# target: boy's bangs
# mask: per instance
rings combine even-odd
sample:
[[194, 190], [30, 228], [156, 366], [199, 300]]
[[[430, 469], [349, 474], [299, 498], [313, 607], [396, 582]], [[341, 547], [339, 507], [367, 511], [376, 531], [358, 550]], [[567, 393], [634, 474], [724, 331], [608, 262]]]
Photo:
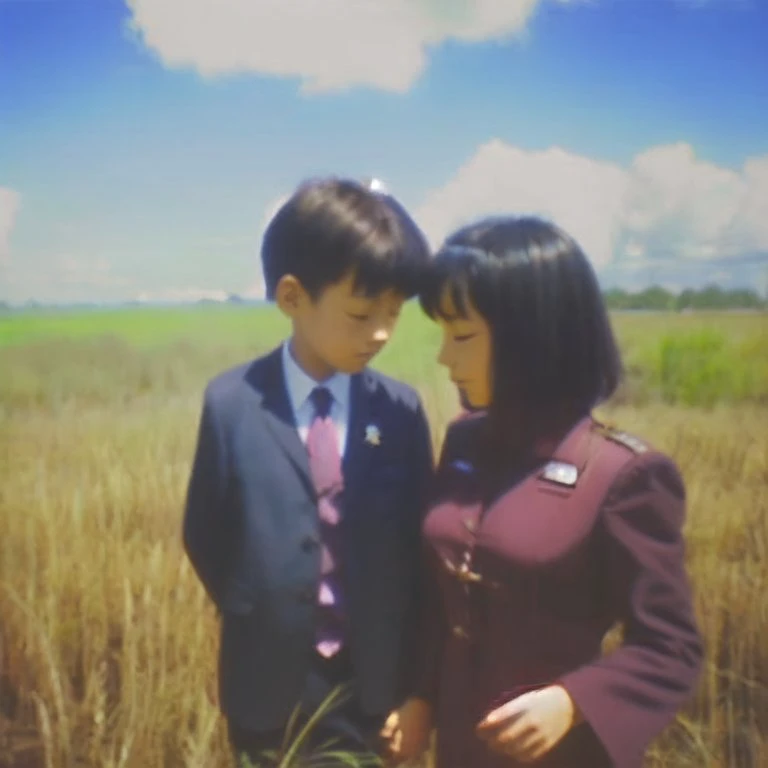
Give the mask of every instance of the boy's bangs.
[[399, 217], [396, 225], [389, 220], [388, 226], [373, 229], [354, 245], [356, 255], [351, 261], [355, 266], [355, 290], [369, 297], [374, 297], [389, 289], [393, 289], [409, 299], [419, 292], [424, 271], [429, 261], [430, 250], [426, 239], [401, 207], [394, 200], [387, 198], [388, 204]]
[[388, 290], [393, 289], [407, 298], [414, 296], [420, 287], [424, 268], [419, 261], [405, 257], [398, 253], [390, 253], [384, 256], [375, 256], [365, 253], [357, 261], [354, 280], [354, 290], [369, 298], [373, 298]]
[[[484, 254], [472, 248], [449, 246], [440, 250], [427, 269], [422, 279], [419, 298], [422, 309], [431, 319], [451, 320], [457, 316], [466, 318], [468, 312], [467, 304], [473, 280], [478, 271], [478, 266]], [[446, 291], [451, 301], [453, 312], [449, 312], [445, 305]]]

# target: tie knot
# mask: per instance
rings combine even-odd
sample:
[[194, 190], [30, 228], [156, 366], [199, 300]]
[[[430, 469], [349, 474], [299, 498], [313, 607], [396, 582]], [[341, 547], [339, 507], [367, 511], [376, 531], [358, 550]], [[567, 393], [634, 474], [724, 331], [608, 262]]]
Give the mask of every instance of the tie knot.
[[324, 419], [329, 415], [333, 398], [329, 390], [325, 387], [317, 387], [310, 393], [310, 398], [315, 409], [316, 415]]

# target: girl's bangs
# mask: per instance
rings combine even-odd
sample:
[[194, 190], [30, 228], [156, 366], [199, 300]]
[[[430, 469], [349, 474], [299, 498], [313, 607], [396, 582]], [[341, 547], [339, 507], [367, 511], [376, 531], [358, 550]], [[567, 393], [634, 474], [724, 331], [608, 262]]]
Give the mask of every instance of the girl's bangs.
[[484, 252], [472, 248], [449, 246], [440, 250], [424, 272], [419, 298], [422, 309], [431, 319], [440, 318], [444, 320], [454, 319], [455, 315], [447, 311], [444, 300], [447, 291], [456, 314], [460, 317], [466, 317], [468, 296], [472, 279], [477, 273], [479, 263], [486, 258]]

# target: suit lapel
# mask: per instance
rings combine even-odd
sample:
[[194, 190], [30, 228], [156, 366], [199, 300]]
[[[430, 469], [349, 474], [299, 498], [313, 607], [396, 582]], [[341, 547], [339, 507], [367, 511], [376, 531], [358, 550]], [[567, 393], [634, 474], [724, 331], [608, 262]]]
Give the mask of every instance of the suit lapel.
[[373, 397], [376, 386], [376, 382], [367, 370], [353, 376], [351, 382], [349, 419], [346, 445], [343, 461], [343, 466], [345, 485], [348, 492], [354, 493], [360, 482], [365, 476], [367, 468], [371, 460], [375, 447], [366, 442], [366, 427], [375, 423], [375, 415], [373, 407]]
[[279, 447], [292, 463], [310, 495], [315, 496], [310, 473], [308, 454], [298, 434], [292, 407], [289, 400], [283, 370], [280, 347], [262, 360], [261, 376], [253, 376], [250, 383], [261, 392], [264, 420]]
[[[265, 422], [280, 449], [290, 460], [310, 495], [314, 497], [314, 489], [310, 472], [308, 454], [297, 432], [293, 411], [289, 400], [285, 381], [280, 349], [279, 347], [251, 369], [248, 377], [250, 384], [261, 393], [261, 404]], [[345, 450], [342, 464], [348, 497], [357, 492], [377, 449], [366, 441], [366, 426], [373, 425], [378, 427], [374, 405], [374, 396], [377, 383], [367, 370], [351, 377], [350, 402]], [[356, 505], [350, 503], [348, 510]]]

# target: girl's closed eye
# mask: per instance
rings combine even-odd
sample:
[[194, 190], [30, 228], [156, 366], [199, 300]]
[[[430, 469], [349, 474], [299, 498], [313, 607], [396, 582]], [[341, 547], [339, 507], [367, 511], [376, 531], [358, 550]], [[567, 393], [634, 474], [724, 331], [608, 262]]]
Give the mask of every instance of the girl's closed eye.
[[462, 342], [467, 341], [473, 338], [478, 334], [474, 333], [470, 333], [468, 334], [454, 335], [453, 339], [456, 342]]
[[370, 315], [364, 314], [348, 313], [349, 317], [357, 321], [364, 322], [368, 320]]

